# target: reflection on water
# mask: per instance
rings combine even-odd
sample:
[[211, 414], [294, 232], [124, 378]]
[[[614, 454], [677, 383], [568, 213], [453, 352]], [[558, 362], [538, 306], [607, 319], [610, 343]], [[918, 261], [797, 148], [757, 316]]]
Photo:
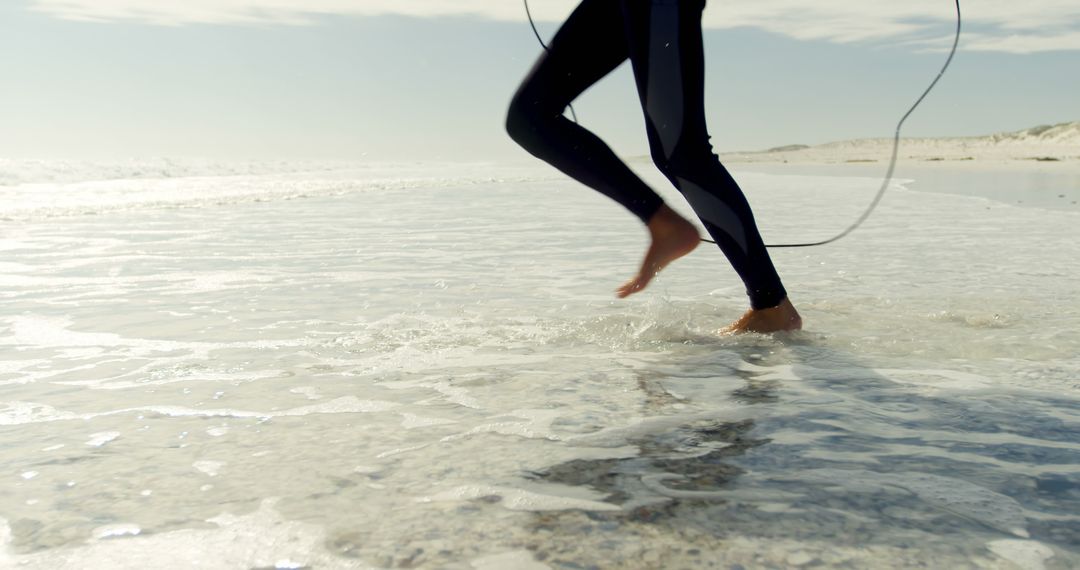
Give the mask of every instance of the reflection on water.
[[[1075, 425], [1062, 421], [1056, 410], [1079, 411], [1076, 401], [1003, 395], [970, 395], [960, 398], [922, 396], [868, 368], [857, 366], [856, 359], [798, 335], [783, 343], [784, 356], [757, 360], [758, 372], [741, 372], [745, 385], [730, 391], [730, 398], [758, 409], [761, 418], [727, 422], [720, 419], [696, 420], [628, 440], [641, 451], [637, 456], [617, 459], [572, 460], [529, 475], [548, 482], [587, 487], [605, 495], [603, 500], [623, 507], [618, 511], [547, 513], [535, 515], [535, 531], [553, 535], [532, 548], [538, 558], [563, 568], [568, 561], [601, 567], [608, 563], [633, 565], [639, 552], [623, 558], [614, 551], [590, 552], [574, 546], [581, 536], [602, 536], [613, 545], [658, 534], [723, 544], [726, 539], [753, 537], [768, 544], [799, 545], [780, 557], [745, 552], [749, 565], [788, 559], [807, 565], [859, 563], [876, 546], [903, 551], [904, 559], [876, 562], [891, 567], [937, 566], [947, 559], [951, 567], [976, 567], [984, 562], [989, 544], [1000, 550], [1049, 553], [1048, 544], [1067, 551], [1080, 542], [1080, 493]], [[676, 371], [672, 377], [652, 379], [646, 393], [689, 390]], [[666, 554], [687, 567], [709, 560], [699, 547]], [[649, 399], [650, 415], [679, 414], [674, 400]], [[777, 380], [757, 381], [754, 376], [775, 376], [777, 367], [789, 369], [794, 377], [782, 387]], [[685, 366], [689, 377], [699, 377], [706, 372], [700, 359]], [[722, 347], [750, 357], [760, 348]]]

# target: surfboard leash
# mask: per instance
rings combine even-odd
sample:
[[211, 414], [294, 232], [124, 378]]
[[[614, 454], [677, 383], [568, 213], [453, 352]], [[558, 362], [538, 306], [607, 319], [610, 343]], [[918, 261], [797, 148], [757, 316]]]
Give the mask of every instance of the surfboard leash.
[[[840, 233], [833, 237], [825, 240], [813, 242], [784, 244], [765, 244], [769, 248], [784, 248], [807, 247], [823, 245], [834, 242], [848, 235], [861, 225], [870, 215], [878, 205], [892, 181], [895, 168], [897, 161], [901, 130], [904, 123], [932, 90], [947, 70], [957, 50], [960, 38], [962, 21], [959, 0], [954, 0], [956, 9], [956, 27], [954, 40], [949, 54], [942, 68], [930, 84], [901, 118], [898, 123], [894, 134], [892, 151], [889, 165], [881, 186], [870, 205], [856, 221]], [[703, 240], [712, 243], [716, 243], [711, 240]]]
[[[532, 18], [528, 3], [528, 0], [523, 0], [526, 13], [528, 20], [536, 38], [542, 47], [547, 52], [551, 51], [541, 37]], [[578, 124], [578, 120], [572, 104], [567, 104], [574, 122]]]
[[[959, 0], [954, 0], [956, 11], [956, 27], [954, 40], [948, 56], [942, 68], [933, 80], [901, 118], [898, 123], [894, 134], [892, 151], [889, 165], [879, 190], [868, 207], [858, 219], [847, 228], [835, 236], [825, 240], [801, 243], [779, 244], [765, 244], [769, 248], [789, 248], [819, 246], [834, 242], [850, 234], [862, 224], [876, 208], [892, 181], [898, 156], [901, 129], [907, 119], [930, 93], [947, 70], [956, 54], [961, 34], [962, 22], [961, 10]], [[545, 51], [550, 51], [541, 38], [531, 15], [528, 4], [528, 0], [523, 0], [530, 25], [538, 41]], [[573, 120], [577, 122], [576, 114], [572, 106], [569, 107]], [[716, 244], [715, 241], [702, 238], [703, 242]]]

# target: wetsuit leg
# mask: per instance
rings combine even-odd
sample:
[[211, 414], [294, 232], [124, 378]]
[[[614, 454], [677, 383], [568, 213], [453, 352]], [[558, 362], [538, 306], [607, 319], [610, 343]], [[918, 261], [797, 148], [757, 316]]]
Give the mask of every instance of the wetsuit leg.
[[551, 164], [569, 176], [617, 201], [646, 223], [663, 203], [662, 199], [623, 163], [601, 139], [564, 116], [567, 105], [590, 86], [613, 70], [628, 57], [622, 10], [617, 0], [584, 0], [561, 27], [514, 95], [507, 115], [506, 128], [511, 137], [532, 154]]
[[704, 58], [701, 28], [701, 16], [706, 0], [621, 0], [628, 37], [630, 56], [641, 103], [645, 114], [652, 157], [657, 166], [685, 197], [744, 282], [753, 309], [776, 307], [786, 296], [786, 292], [776, 271], [757, 227], [749, 204], [739, 186], [712, 151], [706, 128], [704, 108]]

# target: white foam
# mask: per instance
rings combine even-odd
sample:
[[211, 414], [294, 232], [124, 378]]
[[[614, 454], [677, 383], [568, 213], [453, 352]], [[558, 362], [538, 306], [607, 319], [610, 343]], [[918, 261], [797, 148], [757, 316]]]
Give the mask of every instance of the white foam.
[[16, 563], [13, 556], [9, 555], [9, 546], [12, 541], [12, 533], [10, 525], [6, 519], [0, 518], [0, 567], [14, 567]]
[[302, 387], [295, 387], [290, 389], [289, 392], [291, 393], [303, 395], [307, 397], [307, 399], [312, 400], [321, 399], [322, 396], [318, 394], [318, 389], [314, 387], [308, 386], [304, 386]]
[[102, 432], [91, 434], [90, 439], [84, 444], [93, 447], [100, 447], [116, 439], [121, 435], [120, 432], [112, 431], [107, 432]]
[[135, 524], [104, 527], [106, 536], [95, 537], [84, 544], [66, 548], [55, 548], [23, 555], [10, 554], [11, 531], [6, 521], [0, 518], [0, 567], [48, 568], [55, 570], [77, 570], [87, 568], [107, 568], [119, 570], [143, 570], [147, 568], [202, 568], [210, 570], [228, 570], [237, 568], [272, 567], [283, 561], [313, 567], [344, 570], [357, 567], [353, 562], [332, 556], [321, 547], [326, 533], [320, 526], [284, 519], [273, 507], [277, 499], [265, 499], [256, 511], [243, 515], [223, 514], [206, 520], [213, 528], [184, 529], [157, 533], [140, 531], [135, 535]]
[[1029, 540], [1001, 539], [987, 542], [987, 548], [998, 556], [1015, 564], [1022, 570], [1045, 570], [1045, 561], [1055, 556], [1053, 549], [1037, 541]]
[[561, 439], [551, 428], [552, 422], [560, 417], [561, 412], [556, 410], [515, 410], [506, 415], [524, 418], [524, 421], [512, 421], [490, 422], [476, 426], [464, 433], [444, 437], [441, 441], [447, 441], [482, 433], [496, 433], [506, 435], [513, 435], [525, 438], [541, 438], [555, 441]]
[[197, 470], [211, 477], [215, 477], [219, 474], [220, 470], [225, 464], [226, 462], [209, 460], [201, 460], [193, 463], [192, 466]]
[[[246, 382], [277, 377], [282, 372], [273, 370], [240, 370], [220, 371], [191, 368], [193, 363], [211, 361], [211, 351], [229, 349], [265, 349], [308, 345], [311, 341], [305, 339], [259, 340], [215, 343], [211, 342], [176, 341], [125, 337], [114, 333], [89, 332], [72, 330], [73, 322], [70, 318], [21, 315], [5, 319], [11, 325], [12, 336], [0, 338], [0, 346], [9, 345], [17, 348], [51, 348], [59, 350], [65, 358], [76, 360], [105, 354], [142, 361], [138, 366], [114, 376], [100, 379], [54, 381], [59, 384], [100, 389], [129, 389], [194, 380], [213, 382]], [[1, 382], [5, 384], [29, 383], [47, 380], [55, 376], [96, 369], [96, 364], [75, 365], [62, 370], [37, 364], [21, 366], [12, 372], [22, 373], [22, 377]], [[177, 363], [179, 367], [169, 368], [164, 365], [171, 362]], [[183, 356], [163, 356], [179, 353]]]
[[377, 454], [376, 457], [380, 459], [420, 450], [427, 448], [430, 444], [422, 444], [418, 445], [394, 448]]
[[[51, 364], [50, 360], [44, 359], [33, 359], [21, 360], [8, 357], [10, 358], [5, 360], [0, 360], [0, 374], [12, 374]], [[27, 383], [34, 380], [30, 375], [24, 375], [23, 377], [9, 380], [0, 380], [0, 386]]]
[[160, 340], [154, 339], [129, 338], [113, 333], [89, 332], [70, 330], [74, 322], [69, 318], [23, 315], [6, 318], [14, 334], [6, 339], [8, 344], [38, 348], [47, 347], [81, 347], [99, 349], [103, 348], [124, 347], [139, 350], [138, 355], [147, 355], [155, 353], [167, 353], [180, 350], [190, 351], [202, 356], [210, 350], [224, 348], [268, 348], [305, 345], [308, 341], [296, 340], [265, 341], [261, 340], [222, 343]]
[[896, 382], [924, 386], [941, 390], [977, 390], [984, 389], [992, 385], [991, 381], [983, 375], [947, 369], [911, 369], [875, 368], [874, 371]]
[[[283, 374], [279, 371], [269, 370], [267, 371], [245, 371], [227, 372], [193, 371], [169, 375], [168, 372], [153, 374], [149, 380], [144, 376], [134, 381], [127, 381], [110, 379], [79, 381], [58, 381], [53, 383], [64, 385], [77, 385], [93, 389], [120, 390], [195, 381], [202, 382], [235, 383], [251, 382], [266, 379], [279, 377]], [[188, 362], [189, 358], [178, 358], [177, 361]]]
[[281, 412], [271, 413], [266, 417], [302, 416], [312, 414], [366, 413], [389, 411], [402, 406], [396, 402], [372, 400], [362, 400], [354, 396], [343, 396], [324, 403], [304, 406]]
[[176, 406], [151, 406], [121, 409], [103, 412], [80, 414], [58, 410], [48, 405], [26, 402], [4, 402], [0, 412], [0, 425], [15, 425], [80, 419], [84, 420], [136, 412], [153, 413], [174, 417], [208, 417], [265, 418], [302, 416], [316, 414], [368, 413], [392, 410], [402, 405], [394, 402], [371, 400], [362, 400], [353, 396], [344, 396], [324, 403], [277, 411], [260, 412], [227, 408], [213, 409], [199, 409]]
[[17, 159], [11, 158], [0, 159], [0, 185], [11, 186], [30, 183], [55, 183], [108, 180], [160, 179], [219, 176], [219, 177], [300, 172], [313, 172], [371, 168], [379, 165], [336, 161], [225, 161], [202, 158], [180, 158], [159, 157], [118, 160]]
[[[381, 386], [392, 389], [428, 388], [444, 396], [447, 401], [464, 407], [477, 409], [481, 407], [477, 400], [470, 396], [467, 389], [460, 387], [454, 386], [447, 380], [425, 380], [421, 381], [385, 382]], [[414, 363], [417, 369], [427, 368], [429, 364], [418, 365]], [[380, 363], [376, 368], [381, 368], [386, 365]]]
[[130, 524], [115, 524], [95, 528], [91, 535], [96, 539], [104, 539], [128, 536], [138, 536], [141, 532], [141, 528], [136, 525]]
[[562, 438], [572, 445], [591, 447], [624, 447], [636, 440], [644, 439], [651, 434], [662, 433], [677, 427], [704, 420], [721, 420], [727, 422], [734, 422], [750, 418], [761, 418], [771, 413], [767, 409], [750, 406], [739, 406], [732, 404], [716, 405], [710, 411], [667, 415], [663, 416], [633, 418], [628, 424], [609, 427], [590, 433], [568, 436]]
[[104, 168], [82, 163], [71, 172], [60, 175], [46, 167], [36, 172], [21, 165], [23, 173], [14, 175], [2, 166], [12, 161], [0, 161], [0, 219], [29, 220], [62, 216], [66, 217], [155, 208], [200, 208], [366, 192], [386, 192], [423, 188], [456, 186], [492, 182], [498, 170], [513, 175], [518, 169], [493, 169], [490, 164], [479, 170], [473, 165], [432, 164], [427, 167], [412, 164], [408, 170], [387, 165], [382, 167], [348, 164], [322, 168], [300, 163], [282, 163], [278, 166], [217, 164], [210, 166], [172, 163], [144, 177], [143, 166]]
[[426, 427], [456, 423], [455, 420], [451, 420], [438, 418], [424, 417], [409, 413], [401, 413], [402, 418], [401, 426], [405, 429], [410, 429], [422, 427]]
[[15, 401], [0, 402], [0, 425], [18, 425], [54, 421], [80, 419], [79, 415], [74, 413], [61, 411], [46, 404]]

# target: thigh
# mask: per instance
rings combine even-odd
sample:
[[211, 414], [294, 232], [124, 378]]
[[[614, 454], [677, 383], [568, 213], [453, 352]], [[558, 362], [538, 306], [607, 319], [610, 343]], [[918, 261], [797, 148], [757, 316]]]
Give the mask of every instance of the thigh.
[[704, 108], [704, 58], [701, 20], [705, 0], [623, 0], [629, 53], [653, 151], [654, 157], [670, 159], [681, 140], [695, 144], [707, 143]]
[[624, 30], [623, 13], [617, 0], [583, 0], [562, 25], [523, 82], [516, 96], [531, 105], [538, 106], [545, 110], [561, 114], [567, 105], [590, 86], [619, 66], [629, 55]]

